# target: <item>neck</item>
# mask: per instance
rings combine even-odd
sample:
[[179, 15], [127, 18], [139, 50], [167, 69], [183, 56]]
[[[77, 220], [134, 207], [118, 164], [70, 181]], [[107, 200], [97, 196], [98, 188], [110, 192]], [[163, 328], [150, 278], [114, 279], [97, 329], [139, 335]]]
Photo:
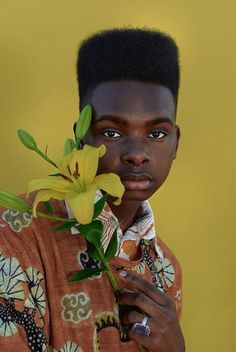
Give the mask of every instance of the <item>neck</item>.
[[114, 205], [113, 202], [108, 199], [107, 201], [113, 213], [117, 218], [120, 224], [120, 227], [123, 233], [133, 224], [136, 215], [140, 207], [141, 203], [141, 202], [125, 200], [125, 202], [123, 202], [118, 206]]

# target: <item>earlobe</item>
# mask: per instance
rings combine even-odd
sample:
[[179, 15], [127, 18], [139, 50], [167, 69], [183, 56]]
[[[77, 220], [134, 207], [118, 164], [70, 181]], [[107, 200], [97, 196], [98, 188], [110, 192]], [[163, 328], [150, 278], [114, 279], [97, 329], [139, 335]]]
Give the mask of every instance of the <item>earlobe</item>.
[[180, 129], [178, 125], [176, 125], [175, 128], [176, 138], [176, 142], [174, 154], [173, 159], [174, 161], [176, 158], [178, 149], [180, 137], [181, 135]]

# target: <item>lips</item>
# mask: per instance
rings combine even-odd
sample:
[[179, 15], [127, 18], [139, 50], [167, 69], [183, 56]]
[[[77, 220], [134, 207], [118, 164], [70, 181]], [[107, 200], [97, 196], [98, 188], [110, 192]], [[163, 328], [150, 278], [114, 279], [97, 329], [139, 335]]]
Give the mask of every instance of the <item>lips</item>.
[[140, 191], [144, 191], [148, 189], [150, 187], [152, 179], [148, 174], [143, 174], [130, 173], [123, 175], [121, 178], [121, 180], [126, 189], [126, 190], [135, 191], [139, 190]]

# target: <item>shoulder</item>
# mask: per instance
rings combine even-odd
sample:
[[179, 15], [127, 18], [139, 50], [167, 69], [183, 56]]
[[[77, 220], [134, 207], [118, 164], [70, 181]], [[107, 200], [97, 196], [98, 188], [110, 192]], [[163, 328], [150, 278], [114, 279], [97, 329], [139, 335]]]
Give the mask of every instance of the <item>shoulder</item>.
[[31, 215], [27, 213], [22, 213], [8, 209], [4, 209], [0, 208], [0, 251], [6, 255], [16, 255], [22, 252], [22, 250], [27, 248], [30, 249], [34, 242], [33, 220]]
[[[0, 252], [7, 256], [15, 256], [22, 259], [24, 262], [27, 258], [34, 262], [40, 262], [40, 246], [41, 240], [44, 235], [48, 235], [52, 236], [53, 228], [57, 226], [52, 221], [41, 218], [33, 218], [32, 214], [14, 211], [7, 209], [0, 208]], [[63, 202], [56, 201], [52, 203], [56, 210], [57, 214], [63, 213], [63, 216], [66, 216], [66, 210]], [[47, 212], [43, 205], [41, 205], [40, 211]], [[26, 199], [28, 203], [32, 204], [33, 198]], [[25, 194], [20, 197], [25, 199]]]

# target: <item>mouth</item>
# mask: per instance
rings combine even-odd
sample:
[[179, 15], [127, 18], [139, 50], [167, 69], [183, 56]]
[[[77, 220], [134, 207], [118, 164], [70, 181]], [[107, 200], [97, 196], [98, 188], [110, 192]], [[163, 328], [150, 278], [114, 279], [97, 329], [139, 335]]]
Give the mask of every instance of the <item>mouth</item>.
[[121, 180], [126, 190], [133, 191], [143, 191], [147, 190], [150, 186], [152, 181], [152, 178], [147, 174], [130, 173], [123, 175], [121, 178]]

